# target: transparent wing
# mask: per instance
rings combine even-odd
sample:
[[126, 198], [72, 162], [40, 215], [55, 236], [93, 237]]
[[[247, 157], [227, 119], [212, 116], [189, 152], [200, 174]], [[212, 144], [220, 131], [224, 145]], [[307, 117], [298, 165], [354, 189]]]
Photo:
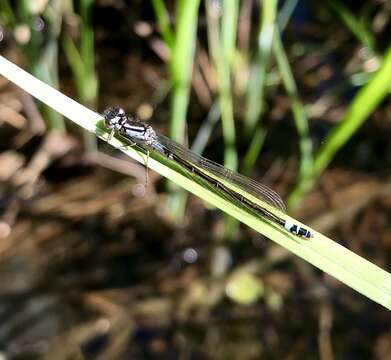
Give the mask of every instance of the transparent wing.
[[165, 148], [190, 162], [204, 169], [218, 177], [222, 178], [246, 192], [254, 196], [263, 200], [269, 204], [286, 213], [286, 207], [279, 194], [268, 187], [253, 180], [226, 168], [219, 164], [198, 155], [176, 142], [160, 134], [156, 134], [158, 142], [160, 142]]

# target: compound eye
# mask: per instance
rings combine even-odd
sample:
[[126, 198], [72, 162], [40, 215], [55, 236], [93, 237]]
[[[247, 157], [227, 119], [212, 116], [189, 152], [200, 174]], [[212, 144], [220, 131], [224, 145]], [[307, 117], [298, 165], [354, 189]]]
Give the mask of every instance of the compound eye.
[[111, 109], [107, 109], [104, 113], [105, 125], [111, 128], [115, 126], [121, 119], [122, 116], [119, 113], [119, 112], [118, 108], [109, 108]]

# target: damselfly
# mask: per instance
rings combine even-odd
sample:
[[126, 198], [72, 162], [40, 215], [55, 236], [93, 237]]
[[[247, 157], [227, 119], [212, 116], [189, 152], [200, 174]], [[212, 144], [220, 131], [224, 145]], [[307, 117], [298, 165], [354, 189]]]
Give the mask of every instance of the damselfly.
[[[285, 213], [286, 209], [284, 203], [279, 195], [268, 187], [237, 173], [225, 168], [222, 166], [198, 155], [176, 142], [162, 135], [155, 132], [151, 126], [146, 124], [127, 115], [123, 109], [119, 107], [113, 107], [104, 112], [105, 125], [110, 131], [110, 138], [116, 133], [123, 137], [132, 145], [137, 145], [146, 151], [149, 156], [150, 149], [174, 161], [186, 169], [189, 173], [197, 176], [208, 184], [219, 190], [223, 194], [230, 199], [241, 206], [274, 223], [294, 234], [301, 237], [310, 238], [314, 235], [308, 230], [295, 223], [288, 221], [277, 215], [265, 206], [260, 205], [251, 199], [251, 197], [258, 198], [275, 208]], [[243, 195], [245, 193], [249, 194], [250, 196]]]

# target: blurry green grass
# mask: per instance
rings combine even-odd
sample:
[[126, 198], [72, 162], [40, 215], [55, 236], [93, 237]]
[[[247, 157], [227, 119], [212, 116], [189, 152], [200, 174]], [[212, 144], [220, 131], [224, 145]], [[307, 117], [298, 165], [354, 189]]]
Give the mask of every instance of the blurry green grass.
[[323, 142], [321, 146], [316, 152], [315, 157], [313, 170], [306, 177], [296, 184], [289, 198], [289, 204], [294, 207], [307, 192], [311, 190], [320, 175], [332, 161], [336, 154], [352, 137], [363, 123], [389, 93], [391, 88], [391, 45], [386, 52], [384, 58], [379, 60], [381, 63], [379, 70], [375, 73], [370, 81], [363, 87], [359, 91], [352, 100], [339, 124], [335, 127]]
[[[49, 6], [47, 5], [42, 8], [40, 13], [33, 12], [33, 7], [30, 0], [21, 0], [12, 5], [8, 0], [2, 0], [0, 4], [0, 11], [2, 19], [6, 25], [14, 31], [15, 41], [20, 47], [30, 70], [37, 77], [55, 87], [59, 87], [58, 74], [58, 62], [59, 40], [62, 17], [61, 5], [59, 1], [55, 1]], [[50, 108], [43, 106], [41, 110], [47, 125], [49, 129], [59, 131], [65, 131], [65, 124], [61, 116]], [[17, 37], [20, 33], [24, 33], [24, 37]]]
[[272, 47], [275, 31], [277, 8], [277, 0], [265, 0], [262, 4], [260, 17], [262, 22], [257, 35], [257, 42], [258, 46], [255, 49], [255, 60], [249, 64], [249, 70], [250, 74], [246, 96], [245, 120], [244, 118], [246, 138], [250, 139], [250, 143], [243, 161], [242, 172], [245, 174], [249, 174], [253, 168], [259, 155], [266, 136], [266, 130], [260, 121], [263, 114], [263, 109], [265, 102], [265, 98], [264, 94], [266, 74], [269, 68], [270, 57], [272, 52]]
[[[301, 99], [300, 92], [296, 85], [288, 54], [281, 39], [281, 32], [285, 28], [298, 1], [292, 0], [285, 2], [283, 7], [278, 10], [276, 0], [264, 0], [260, 9], [260, 23], [251, 23], [251, 27], [258, 26], [257, 41], [248, 49], [237, 49], [235, 32], [238, 27], [239, 9], [232, 1], [211, 1], [206, 1], [206, 10], [210, 60], [214, 67], [219, 85], [217, 91], [221, 115], [224, 142], [225, 166], [236, 168], [237, 156], [235, 147], [236, 137], [234, 114], [235, 95], [232, 88], [231, 78], [235, 76], [234, 54], [240, 51], [249, 51], [241, 55], [243, 59], [251, 59], [251, 52], [256, 53], [252, 61], [247, 62], [249, 77], [247, 91], [242, 95], [245, 101], [244, 115], [244, 130], [250, 140], [243, 162], [242, 172], [249, 174], [256, 163], [267, 133], [261, 122], [267, 91], [265, 80], [271, 63], [275, 62], [286, 94], [289, 98], [292, 116], [296, 130], [292, 135], [292, 141], [297, 141], [299, 151], [298, 156], [298, 166], [296, 183], [289, 197], [288, 206], [295, 207], [305, 195], [314, 185], [324, 169], [332, 160], [337, 152], [354, 134], [362, 123], [386, 95], [388, 90], [387, 55], [382, 63], [381, 76], [385, 81], [374, 81], [365, 72], [359, 74], [367, 83], [365, 89], [359, 92], [348, 108], [347, 113], [336, 128], [326, 139], [322, 140], [322, 145], [317, 151], [314, 159], [309, 121], [305, 105]], [[332, 0], [324, 9], [337, 14], [340, 20], [359, 42], [373, 53], [375, 52], [375, 37], [369, 28], [368, 13], [361, 12], [359, 17], [340, 1]], [[165, 9], [157, 22], [161, 25], [163, 37], [169, 46], [172, 38], [172, 32], [168, 31], [168, 14]], [[182, 133], [184, 125], [178, 127], [171, 127], [171, 136], [178, 139], [177, 132]], [[181, 14], [177, 12], [174, 20], [179, 23]], [[360, 111], [357, 111], [357, 103], [360, 103]], [[161, 1], [155, 0], [161, 7]], [[176, 96], [173, 92], [173, 104]], [[182, 107], [181, 114], [185, 111]]]
[[[74, 82], [77, 91], [78, 97], [83, 104], [91, 108], [96, 109], [98, 93], [98, 78], [95, 69], [94, 32], [91, 16], [94, 0], [82, 0], [79, 2], [80, 16], [79, 41], [79, 46], [77, 46], [72, 38], [65, 32], [62, 42], [63, 48], [68, 62], [71, 68]], [[97, 140], [87, 132], [83, 132], [86, 151], [97, 151]], [[69, 8], [67, 16], [75, 18], [79, 17], [73, 10]]]
[[[178, 142], [183, 144], [185, 140], [186, 121], [190, 94], [192, 71], [197, 38], [197, 26], [200, 0], [191, 1], [181, 0], [176, 1], [175, 25], [172, 26], [169, 22], [169, 17], [168, 12], [162, 0], [153, 0], [152, 3], [158, 23], [166, 45], [170, 51], [169, 70], [171, 87], [170, 136]], [[168, 202], [171, 218], [174, 222], [179, 223], [183, 222], [187, 196], [184, 192], [171, 185], [171, 192]]]
[[[94, 50], [94, 31], [91, 20], [92, 6], [96, 3], [92, 0], [83, 0], [78, 3], [80, 11], [80, 49], [77, 48], [73, 41], [66, 32], [61, 36], [62, 26], [65, 15], [77, 18], [78, 14], [74, 13], [71, 1], [66, 4], [58, 0], [40, 4], [27, 0], [22, 0], [12, 4], [7, 0], [1, 0], [0, 5], [0, 14], [1, 21], [16, 33], [23, 28], [28, 34], [27, 42], [21, 42], [15, 34], [15, 40], [19, 45], [32, 73], [46, 83], [58, 88], [59, 84], [59, 54], [61, 42], [63, 44], [64, 52], [71, 67], [79, 98], [84, 104], [96, 108], [98, 78], [95, 73]], [[43, 106], [41, 110], [49, 130], [65, 131], [65, 124], [61, 116], [50, 108]], [[90, 149], [96, 149], [96, 139], [86, 132], [86, 146]]]

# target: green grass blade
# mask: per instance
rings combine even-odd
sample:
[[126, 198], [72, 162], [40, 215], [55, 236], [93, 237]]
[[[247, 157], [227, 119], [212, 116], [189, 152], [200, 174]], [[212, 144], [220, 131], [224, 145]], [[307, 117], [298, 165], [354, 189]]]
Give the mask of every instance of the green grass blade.
[[371, 79], [357, 94], [354, 98], [341, 121], [327, 137], [315, 155], [314, 168], [312, 172], [305, 180], [298, 183], [290, 195], [288, 202], [289, 206], [295, 206], [305, 193], [309, 191], [318, 177], [329, 164], [339, 150], [354, 134], [368, 117], [388, 94], [391, 88], [391, 45], [387, 51], [383, 59], [381, 66]]
[[236, 41], [238, 20], [239, 10], [239, 1], [235, 0], [223, 0], [223, 5], [222, 10], [223, 10], [221, 27], [222, 45], [224, 53], [225, 59], [231, 68], [232, 64], [236, 47]]
[[[17, 2], [17, 11], [23, 24], [29, 25], [31, 37], [29, 41], [21, 47], [23, 53], [27, 60], [31, 72], [42, 80], [49, 83], [54, 86], [58, 87], [58, 41], [61, 29], [62, 13], [60, 0], [56, 0], [45, 6], [43, 12], [40, 16], [44, 17], [46, 30], [44, 36], [42, 32], [34, 31], [33, 23], [37, 15], [33, 13], [31, 1], [23, 0]], [[42, 111], [47, 124], [50, 129], [61, 132], [65, 132], [65, 123], [61, 116], [50, 108], [43, 106]]]
[[162, 0], [152, 0], [152, 3], [155, 15], [161, 32], [162, 33], [163, 39], [167, 46], [172, 50], [174, 43], [174, 35], [171, 27], [170, 24], [169, 14]]
[[73, 41], [69, 36], [65, 35], [63, 43], [64, 52], [70, 66], [73, 74], [74, 80], [78, 89], [84, 88], [82, 82], [84, 78], [83, 74], [84, 70], [84, 66], [82, 58], [76, 46]]
[[[207, 16], [209, 50], [217, 76], [218, 88], [218, 98], [221, 115], [224, 144], [224, 165], [231, 169], [237, 169], [238, 164], [238, 160], [235, 143], [236, 141], [236, 135], [234, 119], [232, 84], [231, 77], [234, 54], [236, 46], [236, 33], [238, 18], [239, 2], [235, 0], [224, 0], [218, 4], [212, 0], [207, 0], [205, 4]], [[233, 219], [225, 218], [225, 232], [222, 236], [226, 239], [232, 239], [237, 232], [238, 222]]]
[[277, 8], [277, 0], [266, 0], [262, 2], [261, 15], [262, 23], [259, 29], [257, 40], [257, 51], [254, 62], [251, 66], [246, 101], [245, 130], [247, 137], [250, 137], [253, 133], [262, 113], [264, 102], [264, 92], [266, 72], [269, 62], [272, 46], [274, 33]]
[[[98, 79], [96, 75], [95, 68], [94, 43], [94, 34], [91, 19], [91, 15], [93, 0], [82, 0], [80, 3], [80, 17], [81, 19], [79, 49], [76, 46], [71, 38], [65, 34], [63, 44], [64, 52], [70, 65], [73, 75], [73, 79], [77, 89], [78, 97], [82, 103], [94, 108], [96, 105], [98, 90]], [[88, 132], [84, 132], [84, 142], [85, 148], [89, 151], [97, 151], [97, 145], [96, 140]]]
[[282, 44], [279, 32], [277, 30], [274, 37], [273, 48], [274, 53], [282, 79], [286, 91], [291, 101], [292, 112], [299, 138], [300, 158], [300, 162], [298, 180], [299, 182], [308, 177], [313, 169], [313, 164], [312, 143], [309, 134], [308, 118], [304, 106], [301, 101], [297, 89], [296, 85], [289, 63], [289, 61]]
[[266, 137], [266, 132], [263, 126], [258, 125], [252, 138], [250, 145], [247, 150], [246, 154], [243, 161], [242, 169], [242, 173], [246, 175], [250, 174], [250, 173], [254, 166], [259, 154], [261, 150]]
[[[225, 149], [224, 150], [224, 162], [225, 166], [231, 169], [236, 169], [238, 160], [235, 145], [235, 130], [232, 93], [231, 84], [231, 66], [228, 52], [231, 50], [225, 50], [222, 38], [222, 33], [220, 25], [220, 15], [223, 17], [227, 16], [232, 17], [231, 13], [235, 10], [225, 9], [225, 6], [237, 6], [228, 1], [223, 2], [223, 6], [221, 9], [221, 14], [219, 14], [212, 0], [207, 0], [205, 3], [206, 8], [208, 37], [209, 49], [218, 80], [218, 90], [219, 104], [220, 108]], [[229, 20], [222, 20], [223, 23], [227, 23]], [[228, 49], [230, 45], [225, 45]]]
[[220, 109], [217, 103], [218, 102], [214, 102], [211, 107], [207, 116], [207, 117], [200, 128], [193, 142], [191, 147], [192, 151], [198, 154], [202, 154], [204, 151], [211, 136], [214, 127], [218, 121], [220, 117]]
[[170, 72], [172, 85], [171, 108], [170, 136], [182, 144], [184, 141], [186, 116], [189, 98], [194, 52], [196, 44], [196, 37], [198, 14], [200, 0], [189, 1], [183, 0], [178, 0], [177, 7], [175, 41], [173, 48], [170, 64]]
[[[321, 234], [311, 229], [314, 233], [314, 237], [309, 240], [300, 239], [251, 213], [233, 203], [216, 191], [191, 177], [187, 176], [185, 171], [162, 156], [155, 154], [149, 161], [149, 167], [189, 191], [224, 211], [260, 233], [266, 236], [298, 256], [341, 281], [352, 288], [385, 307], [391, 310], [391, 275], [385, 271]], [[7, 60], [0, 56], [0, 74], [4, 76], [17, 85], [64, 116], [91, 132], [95, 132], [100, 138], [107, 140], [108, 133], [102, 129], [102, 116], [88, 109], [32, 76]], [[133, 148], [124, 149], [122, 142], [114, 138], [108, 141], [129, 156], [145, 164], [146, 156]], [[297, 221], [279, 213], [283, 217], [292, 221]]]
[[283, 33], [286, 27], [299, 0], [286, 0], [283, 5], [281, 9], [279, 11], [277, 20], [278, 26], [280, 33]]
[[[271, 51], [273, 46], [274, 36], [276, 29], [276, 21], [281, 32], [286, 26], [297, 3], [297, 0], [293, 0], [286, 1], [277, 16], [277, 2], [273, 0], [267, 0], [262, 3], [262, 23], [258, 37], [258, 49], [256, 58], [251, 70], [247, 95], [246, 115], [245, 120], [247, 135], [252, 134], [251, 142], [246, 152], [242, 168], [243, 174], [249, 174], [255, 164], [263, 145], [266, 135], [266, 131], [260, 122], [263, 110], [264, 96], [264, 90], [266, 85], [268, 64], [270, 60]], [[286, 83], [292, 82], [293, 78], [288, 76], [290, 72], [284, 71], [284, 78]], [[293, 112], [299, 115], [299, 106], [293, 104]], [[277, 54], [280, 58], [284, 55]], [[254, 126], [256, 127], [254, 134]]]
[[366, 24], [358, 20], [354, 14], [350, 11], [348, 7], [344, 5], [342, 1], [336, 0], [329, 0], [330, 5], [332, 6], [337, 14], [342, 20], [346, 26], [356, 37], [363, 45], [372, 51], [372, 53], [375, 53], [375, 40], [372, 33], [367, 28]]
[[[172, 89], [171, 102], [170, 136], [180, 143], [184, 143], [185, 137], [185, 133], [186, 117], [189, 100], [194, 53], [196, 45], [196, 36], [199, 6], [200, 0], [190, 1], [178, 0], [177, 5], [175, 35], [170, 61], [170, 72]], [[181, 222], [183, 218], [186, 201], [186, 195], [177, 191], [172, 191], [168, 202], [169, 208], [170, 216], [174, 222]]]

